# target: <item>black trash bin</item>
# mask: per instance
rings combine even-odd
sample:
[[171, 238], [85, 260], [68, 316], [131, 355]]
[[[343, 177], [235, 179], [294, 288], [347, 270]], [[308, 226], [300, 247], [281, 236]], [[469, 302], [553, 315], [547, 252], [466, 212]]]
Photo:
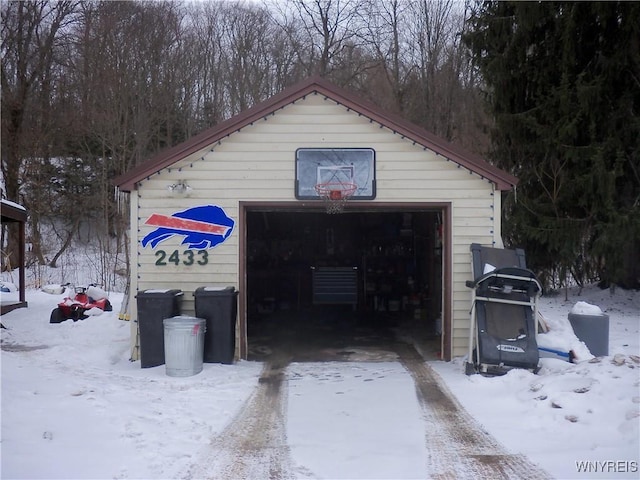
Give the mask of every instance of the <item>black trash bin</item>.
[[169, 318], [180, 315], [181, 304], [183, 292], [177, 289], [162, 290], [157, 289], [139, 291], [136, 297], [137, 301], [141, 367], [146, 368], [158, 366], [165, 363], [164, 340], [164, 329], [163, 320]]
[[195, 316], [206, 320], [206, 330], [204, 342], [204, 353], [203, 358], [205, 363], [214, 363], [233, 364], [235, 352], [235, 337], [237, 310], [237, 299], [238, 293], [233, 286], [224, 288], [208, 287], [199, 287], [194, 291], [195, 309]]

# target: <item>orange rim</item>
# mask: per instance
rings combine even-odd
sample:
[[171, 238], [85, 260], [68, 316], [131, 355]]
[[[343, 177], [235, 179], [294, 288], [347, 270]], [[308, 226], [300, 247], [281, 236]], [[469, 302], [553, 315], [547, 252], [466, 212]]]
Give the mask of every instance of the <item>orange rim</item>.
[[326, 199], [335, 201], [340, 200], [347, 199], [353, 195], [357, 189], [357, 185], [352, 183], [332, 182], [318, 184], [315, 187], [318, 195]]

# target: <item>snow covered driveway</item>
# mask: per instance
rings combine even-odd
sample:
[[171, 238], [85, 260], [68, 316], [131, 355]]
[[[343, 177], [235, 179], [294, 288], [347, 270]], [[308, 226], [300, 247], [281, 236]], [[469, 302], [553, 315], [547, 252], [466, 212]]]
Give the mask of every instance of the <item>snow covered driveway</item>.
[[511, 455], [487, 433], [483, 431], [481, 427], [458, 403], [454, 398], [437, 379], [436, 375], [413, 348], [407, 345], [400, 345], [398, 349], [401, 361], [414, 379], [419, 400], [422, 408], [425, 431], [427, 458], [426, 470], [429, 478], [446, 479], [476, 479], [480, 478], [503, 479], [540, 479], [551, 478], [548, 474], [530, 462], [524, 455]]
[[258, 386], [235, 418], [211, 443], [211, 448], [207, 448], [198, 464], [179, 478], [196, 479], [236, 480], [245, 479], [296, 479], [299, 475], [292, 475], [291, 458], [287, 442], [285, 425], [286, 393], [286, 383], [283, 379], [283, 368], [287, 365], [273, 357], [270, 362], [266, 363]]
[[386, 355], [373, 355], [374, 361], [350, 361], [289, 363], [288, 358], [275, 356], [266, 363], [259, 385], [235, 418], [202, 454], [198, 462], [183, 477], [197, 479], [294, 479], [309, 478], [342, 479], [401, 479], [424, 478], [444, 479], [511, 478], [549, 478], [548, 474], [532, 464], [523, 455], [510, 455], [475, 422], [441, 386], [432, 370], [412, 346], [399, 343]]

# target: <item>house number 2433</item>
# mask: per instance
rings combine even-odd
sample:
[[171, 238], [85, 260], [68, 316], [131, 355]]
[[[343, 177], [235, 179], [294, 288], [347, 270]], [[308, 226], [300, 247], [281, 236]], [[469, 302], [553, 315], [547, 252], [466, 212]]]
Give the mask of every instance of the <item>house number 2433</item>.
[[162, 250], [158, 250], [155, 252], [156, 260], [155, 265], [160, 266], [166, 266], [170, 263], [177, 265], [175, 266], [182, 264], [186, 266], [190, 266], [196, 264], [202, 266], [208, 264], [208, 252], [205, 250], [199, 250], [195, 252], [192, 250], [185, 250], [182, 252], [175, 250], [171, 253]]

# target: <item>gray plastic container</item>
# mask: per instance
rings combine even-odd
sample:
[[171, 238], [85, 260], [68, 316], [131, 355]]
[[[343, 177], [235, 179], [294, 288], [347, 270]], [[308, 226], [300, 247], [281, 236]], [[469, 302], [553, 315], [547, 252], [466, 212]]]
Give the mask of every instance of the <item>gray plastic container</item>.
[[200, 373], [203, 369], [204, 337], [206, 326], [206, 321], [200, 318], [187, 316], [175, 316], [163, 320], [164, 328], [164, 335], [165, 365], [167, 376], [182, 377], [191, 376]]
[[583, 341], [588, 348], [592, 355], [597, 357], [602, 356], [607, 356], [609, 353], [609, 316], [605, 314], [587, 314], [569, 313], [568, 316], [569, 321], [575, 333], [579, 340]]

